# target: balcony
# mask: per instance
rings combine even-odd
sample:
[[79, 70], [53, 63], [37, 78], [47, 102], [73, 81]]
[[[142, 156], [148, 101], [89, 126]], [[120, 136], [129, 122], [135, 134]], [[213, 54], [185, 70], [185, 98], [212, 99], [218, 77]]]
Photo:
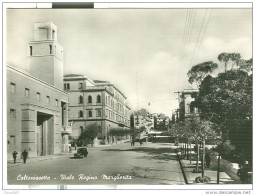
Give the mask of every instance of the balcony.
[[71, 134], [72, 132], [72, 126], [62, 126], [61, 129], [61, 133], [66, 134]]

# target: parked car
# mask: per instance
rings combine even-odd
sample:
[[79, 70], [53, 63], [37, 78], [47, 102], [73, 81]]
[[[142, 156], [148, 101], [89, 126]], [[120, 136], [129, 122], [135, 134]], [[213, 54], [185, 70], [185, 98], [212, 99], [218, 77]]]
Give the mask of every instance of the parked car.
[[77, 153], [74, 154], [74, 158], [82, 158], [87, 157], [88, 153], [87, 148], [83, 147], [84, 148], [79, 148], [77, 149]]

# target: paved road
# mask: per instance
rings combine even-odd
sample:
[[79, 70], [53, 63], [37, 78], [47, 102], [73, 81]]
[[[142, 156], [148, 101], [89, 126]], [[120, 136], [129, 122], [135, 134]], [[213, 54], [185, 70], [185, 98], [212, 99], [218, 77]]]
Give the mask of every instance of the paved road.
[[[76, 184], [86, 185], [97, 184], [109, 184], [158, 184], [185, 184], [179, 163], [173, 150], [168, 144], [152, 143], [146, 143], [141, 146], [130, 147], [130, 143], [124, 143], [113, 146], [96, 148], [88, 148], [89, 154], [87, 158], [81, 159], [73, 159], [71, 155], [43, 161], [39, 161], [8, 168], [8, 184], [25, 185], [25, 184], [29, 185], [33, 184], [37, 185], [46, 184], [63, 184], [67, 185]], [[43, 180], [29, 180], [25, 177], [38, 177]]]

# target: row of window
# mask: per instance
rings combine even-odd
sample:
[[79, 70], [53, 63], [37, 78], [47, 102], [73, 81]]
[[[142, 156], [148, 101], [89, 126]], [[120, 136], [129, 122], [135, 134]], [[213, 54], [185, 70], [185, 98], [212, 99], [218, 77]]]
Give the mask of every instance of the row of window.
[[[16, 93], [16, 84], [14, 83], [10, 83], [11, 87], [11, 91], [12, 93]], [[25, 97], [28, 98], [30, 97], [30, 89], [26, 88], [25, 89]], [[41, 101], [41, 93], [38, 92], [36, 93], [37, 101]], [[55, 99], [55, 106], [59, 106], [59, 100], [57, 99]], [[50, 103], [50, 96], [46, 96], [46, 102], [49, 103]]]
[[112, 100], [110, 100], [110, 96], [107, 97], [106, 95], [106, 105], [108, 105], [114, 109], [126, 115], [127, 117], [127, 110], [125, 110], [123, 106], [121, 106], [123, 105], [119, 103], [115, 103], [116, 106], [114, 106], [114, 101]]
[[106, 118], [109, 118], [115, 120], [119, 122], [123, 122], [124, 124], [124, 121], [127, 125], [128, 120], [126, 119], [124, 119], [124, 117], [118, 115], [111, 111], [107, 109], [106, 110]]
[[[97, 94], [96, 103], [101, 103], [101, 97], [102, 96], [98, 95]], [[90, 94], [88, 97], [88, 103], [91, 104], [93, 103], [92, 98], [92, 97]], [[85, 101], [83, 101], [83, 96], [79, 96], [79, 101], [78, 99], [79, 104], [81, 104]]]
[[[70, 90], [70, 83], [64, 83], [64, 89], [66, 90]], [[78, 83], [78, 89], [83, 89], [83, 83]]]
[[[54, 51], [55, 51], [53, 54], [53, 45], [50, 44], [49, 47], [49, 53], [50, 55], [55, 54], [56, 54], [56, 45], [54, 45], [54, 49], [55, 47]], [[30, 56], [33, 56], [33, 46], [29, 46], [29, 52]], [[61, 51], [61, 58], [63, 55], [63, 51]]]
[[[92, 110], [87, 110], [87, 118], [92, 117], [93, 117], [93, 113]], [[102, 117], [102, 111], [98, 109], [96, 111], [96, 117]], [[79, 118], [83, 118], [84, 116], [83, 112], [81, 109], [78, 114], [79, 116]]]

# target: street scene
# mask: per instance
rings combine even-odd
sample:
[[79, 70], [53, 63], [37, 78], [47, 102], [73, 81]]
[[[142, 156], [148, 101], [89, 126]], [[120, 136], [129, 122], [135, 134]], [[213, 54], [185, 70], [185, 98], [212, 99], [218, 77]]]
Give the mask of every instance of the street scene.
[[253, 91], [252, 52], [252, 8], [248, 6], [232, 9], [227, 7], [217, 8], [121, 9], [6, 9], [6, 96], [6, 123], [4, 160], [7, 164], [7, 175], [5, 179], [8, 186], [17, 185], [175, 185], [204, 185], [209, 188], [211, 184], [225, 186], [252, 187], [253, 179], [253, 170], [252, 95]]
[[[28, 185], [50, 185], [59, 184], [70, 185], [77, 184], [81, 185], [102, 184], [114, 185], [123, 184], [134, 184], [139, 185], [143, 184], [154, 185], [172, 184], [176, 185], [185, 183], [180, 166], [179, 162], [173, 148], [169, 148], [169, 144], [158, 144], [146, 143], [141, 146], [137, 142], [134, 147], [131, 147], [130, 143], [119, 143], [121, 144], [111, 146], [88, 148], [88, 154], [87, 158], [74, 158], [74, 154], [69, 154], [46, 160], [43, 159], [25, 164], [25, 166], [20, 160], [15, 167], [10, 161], [8, 172], [8, 181], [17, 185], [24, 182]], [[36, 176], [45, 176], [50, 177], [50, 179], [34, 180], [30, 180], [27, 178]], [[46, 171], [44, 167], [49, 167]]]

